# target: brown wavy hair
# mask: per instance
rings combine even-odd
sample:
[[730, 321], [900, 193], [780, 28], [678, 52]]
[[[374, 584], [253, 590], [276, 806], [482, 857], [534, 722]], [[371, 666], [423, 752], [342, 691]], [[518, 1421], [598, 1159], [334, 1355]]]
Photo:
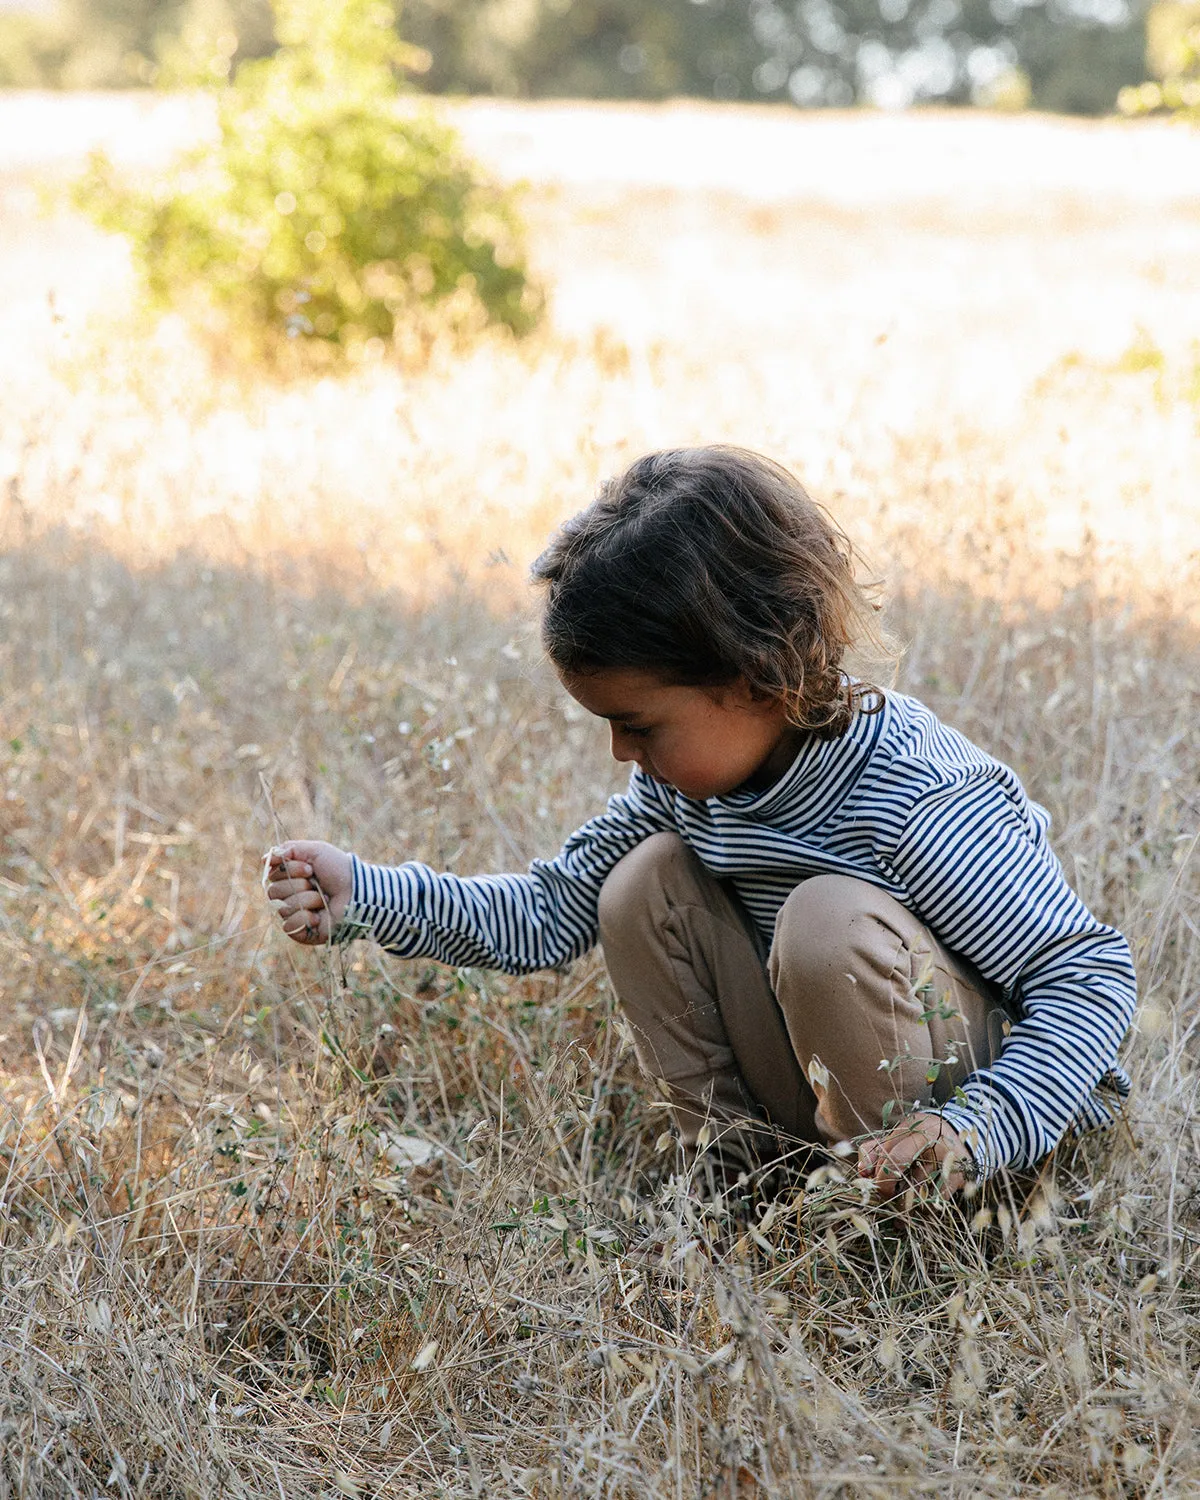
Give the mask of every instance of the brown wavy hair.
[[742, 678], [757, 696], [782, 701], [792, 724], [827, 738], [843, 734], [856, 711], [875, 712], [883, 702], [878, 688], [843, 671], [847, 650], [865, 647], [882, 659], [893, 655], [875, 620], [874, 588], [856, 580], [852, 545], [834, 521], [786, 468], [736, 446], [713, 446], [651, 453], [602, 486], [594, 503], [563, 526], [533, 566], [532, 576], [546, 591], [541, 637], [551, 661], [563, 676], [584, 676], [603, 670], [643, 669], [672, 684], [718, 687]]

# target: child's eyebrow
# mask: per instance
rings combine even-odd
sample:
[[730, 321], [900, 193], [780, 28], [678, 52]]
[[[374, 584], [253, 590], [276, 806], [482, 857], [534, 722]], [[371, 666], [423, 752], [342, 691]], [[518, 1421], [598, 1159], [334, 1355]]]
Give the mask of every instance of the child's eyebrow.
[[601, 714], [597, 716], [612, 722], [618, 722], [627, 723], [638, 718], [643, 717], [639, 711], [617, 711], [619, 712]]

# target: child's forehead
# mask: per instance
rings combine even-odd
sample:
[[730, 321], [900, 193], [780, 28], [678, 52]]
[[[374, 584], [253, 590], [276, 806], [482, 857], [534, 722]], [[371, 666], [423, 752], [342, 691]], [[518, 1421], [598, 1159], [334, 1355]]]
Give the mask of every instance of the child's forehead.
[[562, 679], [567, 692], [583, 707], [597, 716], [616, 721], [634, 720], [692, 690], [667, 683], [651, 672], [641, 669], [608, 669], [582, 674], [564, 675]]

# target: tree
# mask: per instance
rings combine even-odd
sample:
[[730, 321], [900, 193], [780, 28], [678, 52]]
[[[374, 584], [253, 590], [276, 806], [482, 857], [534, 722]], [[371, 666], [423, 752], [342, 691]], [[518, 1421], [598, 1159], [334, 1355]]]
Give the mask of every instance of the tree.
[[0, 85], [71, 87], [129, 86], [150, 81], [160, 43], [178, 34], [186, 9], [186, 0], [59, 0], [58, 6], [0, 15]]
[[[430, 93], [484, 93], [516, 97], [661, 98], [677, 95], [821, 104], [989, 101], [1007, 75], [1021, 74], [1037, 107], [1095, 114], [1111, 109], [1121, 87], [1142, 80], [1145, 37], [1144, 0], [405, 0], [404, 32], [429, 60], [420, 84]], [[82, 42], [76, 56], [45, 63], [62, 80], [89, 67], [93, 83], [149, 78], [182, 34], [223, 32], [239, 38], [234, 64], [271, 48], [269, 0], [60, 0], [73, 8]], [[21, 67], [32, 67], [27, 37]], [[4, 48], [0, 36], [0, 81], [4, 75]], [[48, 57], [62, 39], [42, 48]]]
[[1200, 3], [1192, 0], [1161, 0], [1151, 8], [1148, 18], [1147, 62], [1154, 77], [1138, 86], [1122, 90], [1118, 105], [1127, 114], [1165, 112], [1200, 124]]
[[660, 98], [672, 95], [788, 101], [806, 105], [987, 100], [997, 81], [1018, 67], [1028, 76], [1034, 105], [1096, 114], [1112, 108], [1121, 85], [1141, 77], [1144, 28], [1137, 0], [653, 0], [408, 0], [406, 32], [433, 56], [425, 86], [436, 91], [489, 92], [525, 97], [558, 96]]
[[[393, 7], [378, 0], [275, 0], [276, 51], [270, 58], [244, 64], [217, 86], [219, 145], [192, 153], [149, 189], [126, 186], [102, 158], [80, 190], [80, 200], [101, 224], [128, 236], [149, 292], [159, 303], [220, 310], [230, 331], [260, 353], [277, 353], [283, 340], [302, 340], [345, 354], [371, 339], [389, 340], [445, 325], [462, 331], [497, 322], [520, 334], [536, 322], [541, 302], [526, 273], [517, 220], [509, 197], [480, 179], [450, 130], [427, 113], [403, 106], [396, 75], [413, 54], [397, 37]], [[226, 34], [206, 71], [220, 75], [237, 39]]]

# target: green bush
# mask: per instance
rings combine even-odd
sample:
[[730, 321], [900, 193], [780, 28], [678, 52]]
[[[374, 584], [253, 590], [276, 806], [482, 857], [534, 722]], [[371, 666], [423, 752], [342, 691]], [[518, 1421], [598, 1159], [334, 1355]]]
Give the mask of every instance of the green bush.
[[[241, 65], [230, 83], [217, 84], [218, 145], [192, 152], [149, 188], [127, 184], [104, 157], [95, 158], [77, 199], [102, 226], [126, 234], [154, 301], [191, 310], [214, 308], [241, 341], [270, 356], [289, 338], [335, 353], [352, 353], [373, 339], [409, 344], [439, 326], [467, 332], [495, 323], [522, 334], [536, 323], [542, 302], [528, 277], [512, 197], [481, 180], [450, 128], [406, 105], [396, 77], [409, 56], [396, 34], [394, 6], [377, 0], [274, 0], [279, 49], [273, 57]], [[206, 64], [210, 80], [222, 72], [220, 56]]]
[[1195, 0], [1161, 0], [1150, 7], [1147, 19], [1147, 60], [1155, 78], [1121, 91], [1117, 105], [1127, 115], [1165, 113], [1200, 124], [1200, 4]]

